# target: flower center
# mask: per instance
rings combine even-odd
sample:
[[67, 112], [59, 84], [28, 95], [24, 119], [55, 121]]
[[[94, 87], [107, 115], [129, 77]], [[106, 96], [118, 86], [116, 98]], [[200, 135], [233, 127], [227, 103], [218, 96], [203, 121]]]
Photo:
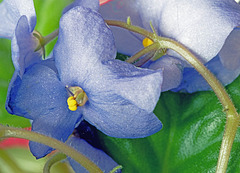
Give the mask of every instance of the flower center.
[[83, 106], [87, 102], [88, 98], [86, 94], [81, 87], [75, 86], [71, 86], [73, 87], [66, 86], [66, 90], [67, 90], [69, 94], [69, 98], [67, 100], [69, 110], [74, 111], [76, 111], [78, 106]]
[[142, 43], [144, 47], [146, 47], [154, 43], [153, 42], [151, 39], [150, 39], [146, 37], [146, 38], [143, 39]]

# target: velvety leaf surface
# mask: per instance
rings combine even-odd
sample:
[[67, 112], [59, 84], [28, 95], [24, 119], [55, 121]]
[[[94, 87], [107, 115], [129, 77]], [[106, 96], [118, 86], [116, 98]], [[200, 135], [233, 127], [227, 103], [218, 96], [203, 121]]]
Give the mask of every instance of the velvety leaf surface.
[[[138, 172], [142, 173], [161, 172], [161, 173], [166, 172], [170, 173], [181, 172], [187, 173], [196, 172], [215, 172], [218, 156], [224, 129], [226, 117], [219, 102], [213, 92], [199, 92], [191, 95], [168, 92], [162, 94], [158, 103], [155, 109], [155, 113], [163, 123], [163, 129], [159, 132], [149, 137], [141, 139], [121, 139], [108, 137], [102, 134], [100, 134], [101, 139], [106, 151], [120, 164], [123, 165], [123, 172]], [[238, 131], [231, 154], [228, 172], [240, 172], [240, 153], [240, 131]], [[227, 87], [233, 101], [238, 109], [240, 108], [240, 77]]]

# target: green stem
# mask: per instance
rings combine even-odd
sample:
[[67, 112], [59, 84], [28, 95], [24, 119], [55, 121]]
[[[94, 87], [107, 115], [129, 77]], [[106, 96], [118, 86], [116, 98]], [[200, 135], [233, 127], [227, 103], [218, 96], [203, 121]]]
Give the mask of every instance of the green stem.
[[59, 33], [59, 29], [57, 29], [50, 34], [44, 37], [43, 36], [43, 40], [42, 44], [45, 45], [47, 44], [57, 37]]
[[43, 173], [50, 173], [50, 170], [53, 165], [58, 162], [67, 158], [67, 156], [65, 154], [58, 152], [54, 154], [49, 158], [44, 166], [43, 171]]
[[227, 169], [228, 163], [228, 159], [229, 159], [232, 146], [237, 130], [239, 126], [239, 117], [235, 117], [234, 115], [227, 115], [227, 121], [225, 126], [225, 130], [221, 146], [221, 148], [218, 159], [218, 163], [216, 171], [218, 173], [225, 173]]
[[227, 166], [229, 159], [232, 146], [240, 119], [235, 107], [231, 100], [229, 96], [222, 85], [217, 79], [189, 50], [179, 43], [173, 40], [166, 38], [158, 36], [155, 34], [145, 30], [139, 27], [124, 23], [125, 22], [106, 20], [108, 21], [104, 21], [109, 25], [121, 27], [140, 34], [144, 36], [149, 38], [155, 42], [157, 42], [160, 44], [160, 48], [164, 48], [171, 49], [175, 51], [181, 55], [186, 60], [199, 72], [212, 88], [222, 105], [226, 114], [227, 120], [226, 124], [223, 138], [220, 151], [219, 156], [216, 172], [226, 172]]
[[137, 67], [140, 67], [146, 63], [153, 58], [157, 51], [153, 52], [150, 52], [145, 56], [138, 61], [133, 64]]
[[59, 29], [56, 29], [55, 31], [48, 35], [44, 37], [41, 34], [41, 33], [35, 30], [33, 31], [33, 35], [38, 39], [39, 43], [39, 44], [34, 51], [35, 51], [35, 52], [40, 50], [41, 48], [43, 52], [43, 59], [45, 59], [45, 45], [47, 44], [57, 37], [58, 37], [59, 31]]
[[161, 37], [159, 41], [160, 45], [164, 48], [168, 48], [172, 49], [181, 55], [186, 60], [201, 74], [211, 87], [215, 93], [219, 100], [222, 104], [226, 113], [229, 114], [233, 115], [238, 116], [236, 109], [231, 100], [229, 96], [222, 85], [218, 80], [198, 59], [188, 50], [182, 45], [177, 42], [167, 38], [163, 38]]
[[160, 46], [158, 42], [156, 42], [146, 47], [140, 51], [138, 52], [134, 55], [133, 56], [126, 60], [126, 62], [131, 63], [133, 63], [141, 57], [149, 52], [154, 51], [156, 51], [159, 47]]
[[127, 29], [127, 30], [132, 31], [139, 34], [149, 38], [155, 42], [155, 41], [159, 41], [156, 39], [156, 35], [155, 34], [144, 29], [137, 26], [136, 26], [129, 24], [128, 24], [124, 22], [112, 20], [105, 20], [105, 21], [108, 25], [115, 26]]
[[5, 160], [5, 162], [14, 173], [22, 173], [24, 172], [13, 160], [8, 154], [7, 152], [2, 149], [0, 149], [0, 155], [3, 160], [4, 162]]
[[0, 128], [0, 137], [14, 137], [27, 139], [32, 141], [44, 144], [56, 149], [67, 155], [75, 160], [88, 170], [89, 172], [94, 173], [98, 173], [102, 172], [101, 169], [90, 160], [76, 150], [60, 141], [57, 140], [53, 138], [40, 134], [35, 132], [29, 131], [22, 129], [10, 127], [6, 127], [1, 125]]

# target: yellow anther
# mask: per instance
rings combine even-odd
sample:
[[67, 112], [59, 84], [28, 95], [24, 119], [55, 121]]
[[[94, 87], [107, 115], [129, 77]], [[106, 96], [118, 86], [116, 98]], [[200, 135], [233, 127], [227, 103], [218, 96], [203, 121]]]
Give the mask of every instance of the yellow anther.
[[77, 102], [73, 96], [71, 96], [67, 99], [68, 107], [71, 111], [76, 111], [77, 109]]
[[68, 102], [68, 106], [73, 106], [77, 105], [77, 101], [75, 100], [71, 100]]
[[77, 105], [73, 106], [69, 106], [68, 108], [70, 109], [68, 110], [75, 111], [77, 110]]
[[142, 43], [144, 47], [146, 47], [154, 43], [153, 42], [151, 39], [150, 39], [146, 37], [147, 38], [143, 39]]
[[67, 103], [68, 103], [73, 100], [74, 100], [76, 99], [72, 96], [71, 96], [67, 99]]

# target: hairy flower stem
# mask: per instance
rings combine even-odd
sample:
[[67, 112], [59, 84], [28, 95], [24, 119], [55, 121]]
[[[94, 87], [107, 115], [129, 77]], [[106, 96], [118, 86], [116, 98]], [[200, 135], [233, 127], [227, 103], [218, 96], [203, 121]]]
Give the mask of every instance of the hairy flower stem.
[[162, 48], [171, 49], [175, 51], [181, 55], [186, 60], [201, 74], [211, 87], [215, 93], [222, 105], [227, 118], [224, 134], [219, 155], [217, 167], [216, 172], [220, 173], [221, 172], [226, 172], [229, 159], [232, 146], [237, 130], [240, 120], [239, 116], [234, 105], [231, 100], [229, 96], [222, 85], [212, 73], [192, 54], [189, 50], [179, 43], [171, 39], [161, 37], [142, 28], [125, 23], [120, 21], [106, 20], [105, 22], [109, 25], [121, 27], [134, 32], [142, 35], [149, 38], [155, 42], [158, 42], [160, 45], [159, 49]]
[[78, 152], [78, 151], [67, 145], [62, 142], [50, 137], [40, 134], [35, 132], [29, 131], [22, 129], [10, 127], [7, 127], [0, 125], [0, 138], [5, 137], [14, 137], [27, 139], [32, 141], [44, 144], [56, 149], [67, 155], [75, 160], [88, 170], [89, 172], [94, 173], [100, 173], [102, 172], [101, 169], [90, 160], [82, 154]]
[[225, 130], [223, 138], [219, 155], [218, 159], [218, 163], [216, 171], [218, 173], [225, 173], [227, 169], [228, 161], [228, 160], [230, 156], [231, 149], [236, 133], [239, 126], [239, 115], [238, 117], [229, 114], [228, 116], [227, 114], [227, 121], [225, 126]]
[[184, 57], [204, 78], [212, 88], [219, 100], [222, 104], [224, 112], [226, 113], [226, 117], [227, 121], [226, 122], [224, 134], [219, 154], [217, 167], [216, 172], [218, 173], [222, 173], [226, 172], [229, 159], [232, 146], [237, 130], [239, 122], [240, 122], [240, 118], [233, 103], [224, 88], [214, 75], [189, 51], [184, 47], [178, 43], [172, 40], [168, 39], [165, 39], [160, 41], [160, 45], [162, 42], [165, 48], [170, 48], [174, 50]]

